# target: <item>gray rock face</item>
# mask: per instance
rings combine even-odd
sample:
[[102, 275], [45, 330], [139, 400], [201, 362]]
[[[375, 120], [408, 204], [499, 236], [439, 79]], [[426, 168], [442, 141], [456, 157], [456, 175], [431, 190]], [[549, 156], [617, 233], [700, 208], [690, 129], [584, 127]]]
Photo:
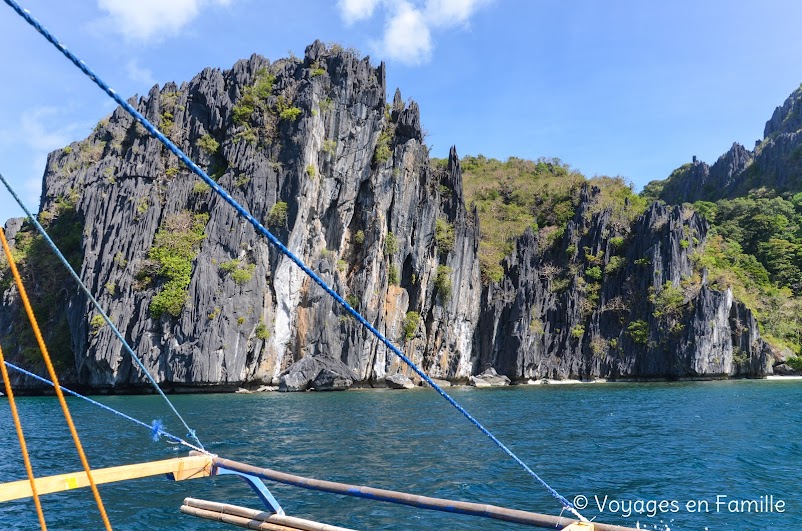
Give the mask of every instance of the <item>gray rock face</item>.
[[772, 363], [775, 367], [780, 364], [784, 364], [792, 358], [796, 357], [792, 350], [786, 347], [777, 347], [770, 345], [769, 346], [771, 352], [770, 356], [771, 356]]
[[774, 367], [774, 374], [780, 376], [793, 376], [798, 375], [798, 372], [796, 371], [787, 364], [783, 363], [778, 365]]
[[[167, 132], [171, 138], [284, 242], [387, 336], [398, 341], [407, 311], [420, 313], [420, 325], [407, 345], [410, 356], [433, 374], [448, 378], [469, 376], [481, 285], [476, 257], [478, 228], [475, 217], [467, 213], [462, 200], [461, 175], [455, 151], [447, 171], [433, 169], [422, 141], [418, 105], [405, 106], [399, 96], [391, 117], [385, 108], [384, 68], [318, 42], [308, 48], [304, 59], [270, 62], [258, 55], [237, 63], [228, 71], [206, 69], [188, 83], [153, 88], [146, 97], [131, 100], [138, 110]], [[69, 197], [86, 223], [82, 236], [79, 272], [159, 382], [169, 384], [211, 385], [274, 381], [287, 367], [307, 356], [340, 360], [353, 370], [357, 380], [380, 380], [399, 365], [378, 342], [233, 212], [118, 108], [84, 141], [50, 154], [43, 184], [42, 211], [57, 220], [60, 202]], [[194, 261], [186, 301], [177, 316], [152, 316], [152, 300], [163, 289], [165, 279], [150, 277], [150, 254], [157, 231], [167, 218], [183, 211], [208, 215], [202, 242]], [[140, 383], [142, 378], [108, 328], [91, 329], [92, 310], [72, 286], [67, 286], [62, 310], [69, 314], [69, 329], [79, 381], [92, 386], [123, 386]], [[446, 249], [434, 239], [438, 219], [454, 228], [453, 244]], [[253, 104], [254, 88], [268, 74], [273, 77], [272, 92]], [[434, 285], [440, 266], [451, 287], [450, 296], [442, 296]], [[286, 203], [286, 216], [270, 219], [278, 203]], [[2, 314], [13, 307], [16, 297], [7, 291]], [[10, 334], [11, 323], [5, 322], [0, 336]], [[253, 106], [253, 113], [243, 113], [244, 104]], [[13, 355], [22, 359], [22, 346]]]
[[[616, 220], [608, 210], [590, 215], [595, 192], [588, 190], [562, 239], [547, 249], [530, 231], [523, 235], [505, 263], [505, 278], [483, 287], [477, 257], [480, 231], [477, 213], [466, 211], [459, 160], [453, 147], [445, 170], [430, 165], [416, 102], [405, 105], [399, 91], [387, 107], [384, 67], [316, 42], [301, 59], [270, 61], [256, 54], [227, 70], [205, 69], [188, 83], [159, 86], [131, 102], [173, 140], [380, 331], [396, 343], [433, 378], [465, 381], [488, 370], [498, 371], [500, 381], [534, 378], [635, 378], [766, 374], [767, 355], [752, 315], [728, 294], [689, 286], [694, 270], [689, 256], [706, 237], [704, 221], [679, 209], [654, 205], [632, 225]], [[356, 382], [381, 382], [400, 371], [399, 360], [270, 245], [119, 108], [86, 139], [49, 155], [43, 185], [40, 215], [52, 230], [63, 230], [80, 274], [159, 383], [168, 386], [280, 385], [283, 390], [344, 389]], [[68, 370], [64, 380], [98, 388], [139, 386], [145, 380], [109, 329], [93, 320], [95, 313], [68, 280], [54, 284], [31, 269], [27, 281], [63, 320], [52, 327]], [[153, 261], [157, 234], [179, 215], [203, 222], [203, 235], [192, 260], [185, 299], [173, 313], [154, 314], [153, 304], [170, 284]], [[27, 345], [18, 338], [20, 307], [15, 288], [5, 285], [0, 306], [0, 341], [10, 358], [25, 363]], [[682, 290], [682, 304], [666, 316], [649, 300], [667, 288]], [[594, 297], [578, 275], [590, 268], [589, 255], [605, 272]], [[722, 167], [735, 169], [748, 163], [748, 156], [737, 149]], [[16, 220], [8, 225], [10, 237], [26, 229]], [[413, 331], [405, 329], [406, 316], [418, 313]], [[610, 243], [615, 236], [625, 239], [622, 247]], [[48, 300], [45, 287], [58, 285]]]
[[288, 368], [286, 374], [281, 375], [279, 389], [286, 392], [306, 391], [310, 386], [312, 381], [316, 378], [320, 371], [320, 367], [314, 357], [308, 356], [298, 361]]
[[471, 385], [477, 387], [497, 387], [510, 385], [511, 381], [507, 376], [498, 374], [492, 367], [483, 371], [480, 375], [472, 376], [469, 379]]
[[312, 389], [319, 391], [334, 391], [345, 390], [349, 388], [353, 385], [353, 379], [348, 377], [341, 371], [335, 371], [325, 368], [323, 368], [318, 374], [312, 382]]
[[4, 232], [7, 240], [12, 247], [14, 246], [15, 240], [16, 235], [22, 227], [25, 220], [25, 218], [10, 218], [6, 223], [4, 227]]
[[[615, 226], [608, 210], [587, 218], [584, 213], [597, 191], [586, 189], [575, 219], [569, 223], [561, 246], [542, 250], [531, 230], [518, 240], [516, 251], [505, 261], [505, 279], [486, 288], [477, 337], [478, 371], [494, 368], [513, 380], [552, 379], [724, 377], [738, 375], [763, 376], [771, 368], [754, 318], [729, 292], [723, 293], [709, 289], [702, 279], [695, 279], [690, 256], [704, 240], [708, 228], [703, 219], [678, 207], [668, 207], [655, 203], [631, 227]], [[587, 282], [594, 274], [587, 271], [593, 267], [602, 274], [597, 285]], [[617, 249], [611, 242], [613, 238], [624, 238], [626, 244]]]
[[339, 360], [325, 357], [307, 356], [296, 362], [292, 365], [281, 375], [280, 380], [279, 390], [287, 392], [305, 391], [311, 388], [318, 390], [345, 390], [352, 386], [356, 378], [351, 369]]
[[395, 389], [413, 389], [416, 387], [414, 383], [409, 378], [404, 375], [400, 373], [396, 373], [391, 375], [385, 376], [385, 382], [388, 388]]
[[709, 200], [735, 194], [741, 190], [744, 172], [752, 164], [755, 154], [740, 144], [734, 143], [730, 150], [723, 155], [711, 166], [694, 158], [692, 163], [684, 165], [673, 173], [665, 182], [659, 197], [670, 204], [679, 204], [701, 200]]
[[796, 89], [782, 105], [776, 108], [771, 118], [766, 124], [764, 130], [764, 138], [768, 138], [776, 134], [789, 133], [793, 133], [802, 129], [802, 83], [800, 87]]

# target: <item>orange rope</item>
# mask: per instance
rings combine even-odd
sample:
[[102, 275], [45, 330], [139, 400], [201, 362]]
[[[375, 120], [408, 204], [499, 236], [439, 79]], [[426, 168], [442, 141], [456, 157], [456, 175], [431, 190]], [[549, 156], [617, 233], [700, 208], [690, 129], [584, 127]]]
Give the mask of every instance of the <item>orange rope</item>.
[[12, 389], [3, 354], [0, 347], [0, 371], [5, 384], [5, 389], [21, 449], [26, 470], [30, 483], [34, 501], [41, 528], [44, 531], [48, 530], [46, 524], [38, 493], [36, 488], [36, 484], [25, 440]]
[[0, 239], [21, 298], [41, 351], [60, 404], [87, 477], [104, 524], [107, 531], [112, 530], [108, 517], [99, 492], [92, 476], [90, 467], [82, 446], [62, 391], [54, 368], [39, 328], [21, 278], [2, 228], [0, 228]]

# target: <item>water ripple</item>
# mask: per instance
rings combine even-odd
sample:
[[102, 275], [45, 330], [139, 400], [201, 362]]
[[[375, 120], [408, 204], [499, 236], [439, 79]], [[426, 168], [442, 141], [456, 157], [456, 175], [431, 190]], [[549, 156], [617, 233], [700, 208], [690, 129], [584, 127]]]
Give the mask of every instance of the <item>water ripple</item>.
[[[802, 523], [802, 508], [795, 498], [801, 475], [795, 461], [802, 450], [802, 427], [789, 415], [802, 400], [802, 384], [751, 381], [662, 384], [521, 387], [498, 390], [452, 389], [453, 395], [554, 486], [570, 498], [576, 495], [622, 500], [715, 500], [716, 494], [751, 500], [767, 494], [786, 500], [786, 512], [769, 514], [693, 513], [684, 510], [653, 517], [602, 512], [592, 504], [583, 512], [601, 521], [650, 529], [728, 530], [761, 529]], [[241, 461], [319, 478], [558, 514], [556, 502], [431, 391], [418, 390], [409, 392], [367, 391], [336, 393], [176, 396], [175, 403], [212, 452]], [[226, 528], [178, 513], [182, 498], [190, 496], [259, 507], [252, 493], [236, 478], [222, 477], [177, 483], [154, 478], [100, 487], [116, 530], [165, 529], [209, 530]], [[513, 529], [517, 526], [342, 497], [269, 484], [288, 513], [360, 529]], [[177, 456], [175, 447], [150, 441], [149, 434], [78, 401], [70, 403], [94, 468]], [[79, 470], [80, 464], [54, 400], [50, 398], [23, 398], [19, 402], [37, 475]], [[46, 514], [53, 529], [96, 529], [100, 523], [89, 492], [81, 490], [44, 497]], [[6, 402], [0, 402], [0, 473], [7, 479], [25, 478]], [[147, 421], [160, 417], [174, 433], [182, 433], [154, 396], [100, 397], [103, 402]], [[38, 525], [29, 500], [0, 505], [0, 528], [31, 529]]]

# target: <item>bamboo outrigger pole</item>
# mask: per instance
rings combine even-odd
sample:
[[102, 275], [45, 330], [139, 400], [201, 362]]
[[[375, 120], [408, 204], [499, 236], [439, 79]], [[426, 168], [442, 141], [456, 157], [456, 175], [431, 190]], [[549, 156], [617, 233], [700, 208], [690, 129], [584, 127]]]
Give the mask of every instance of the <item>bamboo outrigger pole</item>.
[[[349, 529], [309, 520], [270, 513], [228, 504], [190, 498], [185, 498], [184, 503], [180, 509], [182, 513], [193, 516], [250, 529], [265, 531], [355, 531]], [[572, 523], [561, 531], [595, 531], [595, 524], [587, 522]]]
[[216, 469], [221, 468], [273, 481], [303, 488], [411, 506], [423, 509], [470, 515], [544, 528], [575, 529], [593, 529], [597, 531], [638, 531], [633, 528], [593, 522], [589, 527], [573, 519], [506, 508], [490, 505], [435, 498], [394, 491], [314, 479], [253, 466], [213, 456], [212, 461]]

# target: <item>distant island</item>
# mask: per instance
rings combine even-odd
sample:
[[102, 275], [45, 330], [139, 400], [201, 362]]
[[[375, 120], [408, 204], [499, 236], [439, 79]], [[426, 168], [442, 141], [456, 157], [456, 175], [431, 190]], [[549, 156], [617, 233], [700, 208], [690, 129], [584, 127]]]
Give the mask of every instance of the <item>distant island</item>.
[[[752, 151], [736, 144], [712, 166], [695, 159], [637, 194], [621, 177], [585, 177], [557, 159], [499, 161], [481, 156], [430, 158], [417, 104], [397, 92], [388, 104], [385, 68], [342, 48], [315, 42], [302, 57], [270, 61], [256, 54], [224, 71], [208, 68], [183, 84], [168, 83], [130, 101], [388, 337], [434, 378], [483, 386], [551, 380], [622, 380], [753, 377], [802, 374], [802, 85], [772, 116]], [[274, 386], [286, 391], [344, 389], [354, 386], [408, 387], [419, 383], [390, 353], [252, 229], [119, 107], [85, 139], [49, 154], [38, 217], [156, 378], [167, 389], [203, 391]], [[137, 391], [145, 381], [110, 330], [70, 280], [30, 224], [15, 218], [4, 225], [65, 383], [103, 391]], [[0, 261], [0, 342], [8, 359], [41, 372], [40, 358], [5, 261]], [[15, 384], [34, 390], [37, 383], [21, 378]]]

